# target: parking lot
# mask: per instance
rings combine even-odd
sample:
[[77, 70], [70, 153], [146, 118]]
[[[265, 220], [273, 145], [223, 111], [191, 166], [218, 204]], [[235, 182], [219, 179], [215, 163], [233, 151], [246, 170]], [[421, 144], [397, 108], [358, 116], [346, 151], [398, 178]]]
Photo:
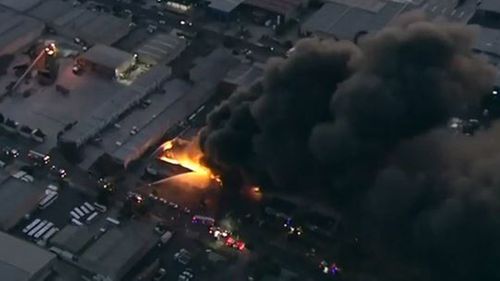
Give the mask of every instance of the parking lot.
[[[19, 223], [13, 231], [14, 234], [29, 240], [33, 239], [33, 237], [28, 236], [27, 233], [23, 233], [23, 229], [32, 222], [37, 219], [49, 222], [59, 229], [61, 229], [69, 223], [71, 223], [71, 217], [70, 213], [75, 207], [79, 207], [85, 202], [92, 202], [90, 198], [73, 189], [67, 187], [65, 188], [59, 188], [58, 193], [58, 197], [47, 207], [43, 209], [38, 208], [37, 210], [32, 213], [23, 221]], [[41, 181], [41, 180], [36, 183], [42, 188], [47, 181]]]

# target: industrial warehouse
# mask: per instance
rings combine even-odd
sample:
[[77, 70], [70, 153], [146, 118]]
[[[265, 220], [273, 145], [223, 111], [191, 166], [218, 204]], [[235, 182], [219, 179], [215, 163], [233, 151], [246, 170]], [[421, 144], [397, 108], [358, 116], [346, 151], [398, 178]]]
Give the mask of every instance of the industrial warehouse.
[[[83, 153], [86, 157], [83, 163], [83, 167], [89, 168], [97, 159], [105, 153], [110, 155], [125, 167], [132, 161], [138, 159], [153, 145], [158, 143], [164, 134], [182, 122], [215, 94], [219, 81], [223, 80], [229, 70], [239, 64], [226, 49], [217, 49], [205, 58], [201, 58], [194, 68], [190, 70], [190, 82], [177, 79], [171, 80], [160, 86], [168, 78], [169, 70], [160, 66], [155, 66], [130, 86], [130, 94], [122, 93], [121, 99], [124, 104], [120, 106], [119, 101], [112, 101], [108, 104], [96, 109], [95, 114], [90, 116], [88, 124], [84, 119], [62, 136], [61, 145], [89, 151]], [[87, 142], [91, 142], [98, 135], [101, 140], [99, 146], [91, 145], [84, 146]], [[150, 97], [147, 103], [145, 96], [155, 91], [162, 93]], [[124, 111], [130, 111], [128, 115], [122, 117]], [[147, 110], [150, 115], [146, 118], [144, 110]], [[145, 102], [148, 104], [146, 109], [142, 108]], [[102, 117], [97, 116], [102, 113]]]
[[52, 270], [52, 266], [56, 258], [56, 255], [29, 243], [2, 232], [0, 232], [0, 260], [2, 277], [6, 280], [27, 281], [41, 281], [45, 280]]

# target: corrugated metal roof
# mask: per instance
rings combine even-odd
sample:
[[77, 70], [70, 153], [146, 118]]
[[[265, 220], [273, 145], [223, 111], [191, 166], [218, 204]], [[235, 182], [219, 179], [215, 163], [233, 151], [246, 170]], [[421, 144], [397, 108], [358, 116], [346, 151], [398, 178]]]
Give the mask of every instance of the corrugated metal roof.
[[378, 0], [327, 0], [327, 2], [335, 3], [351, 7], [355, 7], [358, 8], [374, 13], [379, 12], [386, 4], [386, 2]]
[[15, 10], [18, 11], [23, 12], [40, 3], [43, 0], [0, 0], [0, 4]]
[[0, 189], [0, 199], [2, 199], [2, 203], [0, 206], [0, 228], [3, 230], [7, 230], [15, 226], [19, 221], [23, 219], [24, 215], [31, 212], [37, 208], [39, 200], [43, 195], [44, 191], [31, 184], [12, 178], [7, 178], [6, 180], [1, 182]]
[[306, 2], [303, 0], [245, 0], [244, 3], [248, 5], [263, 9], [269, 11], [282, 15], [288, 15], [298, 8], [298, 7]]
[[225, 82], [230, 83], [237, 86], [237, 87], [248, 88], [251, 86], [259, 79], [263, 76], [264, 66], [256, 63], [251, 65], [247, 64], [242, 64], [229, 71], [226, 76], [224, 80]]
[[18, 14], [8, 9], [0, 7], [0, 22], [2, 23], [0, 26], [0, 54], [8, 53], [12, 53], [24, 45], [29, 44], [31, 40], [35, 40], [29, 36], [37, 37], [43, 32], [44, 24], [38, 20]]
[[78, 254], [88, 243], [88, 242], [94, 238], [94, 234], [89, 229], [87, 225], [77, 226], [72, 224], [68, 224], [60, 231], [50, 240], [51, 244], [59, 248], [70, 252], [74, 254]]
[[111, 278], [111, 280], [121, 280], [124, 274], [150, 250], [156, 245], [158, 238], [153, 231], [144, 231], [147, 229], [152, 229], [154, 226], [147, 222], [132, 221], [119, 228], [113, 228], [109, 230], [104, 234], [95, 242], [88, 247], [81, 255], [79, 261], [80, 265], [92, 272], [98, 273]]
[[485, 11], [491, 12], [500, 13], [500, 1], [498, 0], [482, 0], [481, 4], [479, 5], [479, 9]]
[[125, 143], [112, 153], [113, 157], [125, 164], [141, 156], [151, 145], [155, 143], [175, 124], [185, 118], [185, 116], [191, 113], [178, 106], [177, 101], [181, 100], [188, 92], [191, 88], [191, 85], [182, 80], [177, 79], [167, 82], [163, 89], [166, 91], [165, 96], [166, 99], [162, 100], [164, 106], [160, 112], [154, 113], [157, 117], [146, 120], [145, 124], [137, 124], [139, 130], [136, 135], [129, 137]]
[[180, 30], [174, 29], [169, 33], [158, 33], [154, 36], [149, 39], [136, 50], [135, 53], [138, 53], [142, 59], [148, 58], [154, 61], [155, 64], [160, 62], [165, 64], [176, 58], [179, 54], [183, 52], [187, 45], [186, 40], [178, 37], [175, 33]]
[[310, 32], [319, 32], [334, 35], [333, 33], [335, 30], [335, 25], [338, 21], [350, 8], [344, 5], [333, 3], [326, 3], [308, 19], [302, 26], [303, 29]]
[[228, 72], [234, 67], [238, 65], [238, 60], [234, 58], [227, 49], [220, 48], [215, 50], [206, 57], [200, 58], [196, 61], [196, 65], [191, 71], [191, 79], [194, 83], [194, 87], [181, 80], [173, 80], [166, 83], [164, 89], [169, 99], [163, 102], [165, 105], [161, 112], [159, 113], [145, 125], [137, 124], [140, 129], [137, 134], [127, 139], [117, 150], [112, 153], [112, 156], [126, 165], [129, 161], [134, 160], [142, 155], [146, 149], [159, 140], [160, 137], [177, 123], [185, 119], [211, 97], [220, 81], [225, 78]]
[[132, 54], [126, 52], [119, 49], [104, 45], [100, 44], [96, 44], [87, 51], [82, 54], [81, 57], [82, 58], [98, 65], [102, 65], [111, 69], [115, 69], [124, 63], [132, 59]]
[[236, 8], [242, 3], [245, 1], [243, 0], [211, 0], [209, 6], [212, 9], [228, 13], [232, 11]]
[[79, 7], [72, 7], [71, 3], [54, 0], [44, 0], [39, 4], [30, 9], [27, 13], [35, 18], [40, 19], [50, 25], [63, 35], [71, 37], [78, 36], [91, 43], [99, 43], [109, 45], [117, 41], [129, 33], [129, 20], [116, 17], [112, 15], [108, 14], [90, 11]]
[[233, 67], [235, 67], [239, 63], [238, 59], [233, 56], [228, 49], [222, 48], [218, 48], [205, 57], [199, 58], [195, 61], [196, 65], [190, 70], [190, 78], [193, 82], [198, 83], [205, 81], [208, 81], [209, 83], [213, 83], [214, 79], [216, 84], [225, 76], [227, 71]]
[[55, 259], [55, 255], [52, 253], [42, 249], [30, 243], [14, 237], [1, 231], [0, 234], [0, 274], [3, 280], [28, 281], [36, 274], [44, 268]]
[[86, 118], [80, 121], [69, 131], [62, 136], [62, 140], [66, 142], [73, 142], [79, 147], [85, 143], [89, 139], [94, 136], [117, 119], [122, 113], [131, 108], [154, 89], [157, 86], [169, 77], [171, 72], [169, 67], [161, 65], [156, 65], [148, 72], [137, 78], [134, 83], [111, 100], [100, 105]]
[[360, 8], [352, 7], [336, 3], [330, 3], [324, 4], [322, 8], [315, 13], [303, 24], [302, 29], [308, 32], [319, 33], [335, 37], [340, 39], [353, 40], [357, 33], [361, 31], [374, 32], [381, 29], [402, 12], [406, 5], [401, 3], [392, 2], [388, 2], [377, 12], [371, 12]]
[[500, 30], [493, 29], [481, 27], [477, 38], [476, 45], [474, 49], [480, 52], [495, 56], [500, 57]]

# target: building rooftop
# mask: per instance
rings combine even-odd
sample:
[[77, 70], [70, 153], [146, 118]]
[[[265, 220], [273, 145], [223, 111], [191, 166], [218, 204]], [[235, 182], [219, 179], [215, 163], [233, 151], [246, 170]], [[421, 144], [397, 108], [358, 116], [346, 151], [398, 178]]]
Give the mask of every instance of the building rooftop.
[[264, 65], [257, 63], [252, 64], [241, 64], [228, 72], [224, 80], [227, 83], [233, 84], [238, 88], [248, 88], [251, 86], [259, 79], [263, 76], [264, 69]]
[[[122, 129], [112, 129], [103, 134], [103, 143], [101, 146], [116, 159], [125, 164], [139, 157], [152, 145], [158, 142], [165, 133], [176, 124], [184, 120], [211, 97], [214, 92], [217, 85], [224, 77], [230, 67], [220, 67], [220, 71], [215, 72], [216, 76], [211, 76], [212, 80], [205, 82], [195, 83], [194, 86], [180, 79], [175, 79], [168, 82], [162, 87], [166, 94], [151, 96], [153, 102], [147, 110], [147, 113], [140, 109], [132, 112], [119, 122]], [[135, 135], [131, 136], [128, 131], [134, 126], [139, 130]], [[117, 147], [116, 144], [117, 140], [121, 145]]]
[[51, 244], [59, 248], [70, 252], [76, 255], [78, 255], [88, 242], [93, 239], [94, 232], [90, 231], [89, 227], [85, 225], [83, 226], [78, 226], [69, 224], [56, 234], [51, 240]]
[[8, 230], [15, 226], [27, 213], [30, 213], [37, 208], [39, 200], [44, 195], [44, 190], [34, 185], [14, 178], [8, 177], [0, 183], [0, 199], [2, 200], [2, 204], [0, 204], [0, 229], [4, 230]]
[[187, 46], [186, 40], [181, 38], [175, 33], [180, 30], [174, 29], [169, 33], [157, 33], [152, 37], [151, 37], [145, 42], [134, 52], [140, 55], [141, 60], [148, 60], [152, 63], [168, 63], [182, 53]]
[[354, 8], [359, 8], [366, 11], [374, 13], [378, 13], [381, 9], [385, 7], [386, 3], [386, 1], [376, 0], [328, 0], [325, 2], [330, 3], [334, 3]]
[[44, 24], [40, 21], [17, 13], [7, 8], [0, 6], [0, 22], [2, 23], [0, 26], [0, 55], [14, 53], [19, 49], [28, 45], [41, 35], [44, 29]]
[[55, 259], [55, 255], [30, 243], [14, 237], [6, 233], [0, 232], [0, 274], [2, 280], [15, 281], [26, 281], [33, 280], [32, 278], [45, 269]]
[[129, 86], [123, 89], [119, 94], [114, 96], [109, 100], [97, 106], [94, 110], [81, 120], [69, 131], [62, 136], [63, 141], [75, 143], [79, 147], [117, 119], [121, 115], [127, 110], [138, 104], [143, 98], [157, 87], [169, 77], [171, 73], [170, 68], [162, 65], [157, 65], [138, 78]]
[[129, 53], [116, 48], [100, 44], [97, 44], [92, 47], [86, 52], [82, 53], [81, 58], [96, 64], [104, 66], [111, 69], [115, 69], [127, 62], [132, 60], [132, 54]]
[[93, 244], [89, 245], [79, 258], [79, 264], [88, 270], [95, 273], [110, 277], [112, 281], [120, 280], [126, 272], [155, 246], [158, 240], [158, 236], [152, 231], [153, 225], [150, 223], [139, 221], [133, 221], [117, 228], [111, 228], [96, 241]]
[[0, 4], [10, 8], [17, 11], [23, 12], [27, 10], [40, 3], [43, 0], [23, 0], [21, 1], [17, 0], [0, 0]]
[[245, 0], [244, 3], [245, 4], [282, 15], [287, 16], [294, 11], [300, 6], [306, 2], [303, 0]]
[[131, 121], [138, 129], [138, 133], [132, 136], [126, 130], [124, 134], [120, 134], [124, 139], [120, 139], [122, 146], [118, 147], [113, 151], [109, 151], [114, 158], [125, 164], [140, 157], [151, 145], [157, 143], [166, 132], [178, 122], [185, 118], [185, 116], [191, 113], [178, 106], [193, 86], [182, 80], [176, 79], [166, 83], [163, 88], [165, 94], [158, 96], [152, 97], [154, 104], [150, 105], [151, 109], [147, 110], [149, 114], [147, 119], [141, 117], [143, 109], [137, 112], [133, 112], [120, 123], [128, 129], [131, 128]]
[[231, 68], [235, 67], [239, 64], [239, 60], [232, 55], [228, 49], [222, 48], [217, 48], [208, 55], [204, 57], [200, 57], [195, 60], [195, 65], [190, 71], [190, 80], [196, 83], [200, 83], [205, 81], [212, 84], [216, 84], [220, 82]]
[[211, 0], [209, 6], [212, 9], [223, 12], [228, 13], [232, 11], [245, 1], [246, 0]]
[[83, 8], [73, 7], [70, 2], [65, 2], [57, 0], [44, 0], [27, 11], [28, 14], [45, 22], [59, 33], [69, 37], [80, 37], [91, 43], [98, 43], [110, 45], [127, 35], [129, 31], [129, 20], [119, 18], [109, 14], [98, 12], [94, 12]]
[[155, 89], [159, 88], [162, 83], [166, 81], [171, 76], [172, 70], [169, 66], [163, 65], [156, 65], [150, 69], [146, 72], [140, 75], [129, 87], [134, 90], [138, 92], [147, 92], [149, 93]]
[[500, 13], [500, 1], [496, 0], [482, 0], [478, 8], [480, 10], [489, 12]]
[[[30, 84], [21, 83], [18, 93], [21, 93], [26, 90], [30, 90], [31, 96], [20, 99], [15, 95], [5, 98], [0, 105], [0, 111], [3, 115], [31, 128], [39, 128], [47, 135], [44, 142], [36, 145], [35, 149], [46, 154], [57, 145], [57, 134], [74, 121], [82, 122], [95, 110], [97, 106], [119, 96], [127, 87], [119, 83], [114, 82], [107, 78], [87, 72], [82, 75], [75, 75], [71, 70], [74, 64], [74, 58], [58, 58], [59, 69], [57, 80], [53, 85], [40, 87], [36, 79], [32, 79]], [[8, 73], [0, 78], [0, 84], [5, 85], [16, 79], [13, 69], [9, 66]], [[29, 62], [29, 57], [20, 54], [16, 56], [12, 66]], [[57, 91], [56, 85], [59, 85], [70, 91], [68, 95], [64, 95]]]
[[474, 49], [489, 56], [493, 56], [500, 60], [500, 30], [482, 27], [480, 27]]
[[61, 137], [63, 141], [75, 143], [78, 148], [85, 143], [85, 142], [97, 134], [105, 127], [109, 125], [121, 115], [125, 111], [136, 103], [137, 92], [130, 89], [126, 89], [121, 92], [119, 96], [115, 96], [106, 102], [100, 104], [91, 112]]
[[[166, 132], [185, 119], [207, 101], [215, 93], [217, 86], [226, 76], [229, 71], [240, 64], [237, 60], [228, 50], [220, 48], [215, 50], [207, 56], [198, 58], [193, 62], [197, 65], [191, 69], [191, 83], [180, 79], [176, 79], [166, 82], [162, 87], [164, 94], [153, 94], [148, 96], [152, 103], [146, 108], [138, 108], [117, 121], [119, 128], [109, 127], [100, 133], [102, 140], [98, 147], [90, 145], [85, 147], [85, 159], [80, 166], [86, 169], [104, 153], [108, 153], [114, 158], [125, 165], [143, 154], [151, 146], [158, 143]], [[135, 134], [130, 133], [133, 127], [137, 128]], [[151, 85], [151, 82], [137, 84]]]
[[[358, 33], [362, 31], [371, 32], [375, 32], [381, 29], [402, 12], [406, 8], [406, 4], [391, 2], [385, 2], [382, 6], [378, 5], [376, 9], [374, 4], [370, 9], [355, 7], [337, 3], [326, 3], [305, 22], [302, 27], [303, 31], [314, 33], [321, 35], [335, 37], [339, 39], [353, 40]], [[376, 12], [372, 12], [371, 10], [376, 10]]]

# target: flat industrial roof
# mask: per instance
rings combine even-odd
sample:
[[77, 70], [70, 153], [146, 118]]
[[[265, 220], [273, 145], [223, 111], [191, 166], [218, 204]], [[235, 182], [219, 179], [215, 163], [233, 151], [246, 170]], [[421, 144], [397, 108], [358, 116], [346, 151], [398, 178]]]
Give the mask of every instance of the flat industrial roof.
[[[164, 94], [154, 94], [147, 97], [153, 101], [147, 108], [134, 110], [119, 120], [114, 117], [124, 111], [124, 107], [120, 107], [115, 104], [108, 105], [104, 104], [102, 109], [98, 108], [95, 113], [91, 113], [87, 119], [81, 121], [62, 137], [64, 141], [74, 141], [82, 144], [93, 134], [98, 131], [103, 141], [97, 146], [86, 146], [84, 161], [79, 165], [83, 168], [87, 168], [104, 153], [108, 153], [125, 164], [132, 160], [157, 141], [172, 126], [186, 118], [211, 97], [220, 81], [224, 79], [228, 71], [239, 64], [239, 60], [233, 57], [228, 49], [218, 48], [206, 56], [195, 59], [195, 67], [191, 68], [190, 76], [192, 83], [176, 79], [163, 84]], [[147, 73], [137, 79], [128, 89], [137, 96], [128, 97], [128, 93], [121, 94], [117, 97], [129, 103], [134, 103], [134, 99], [143, 98], [138, 93], [151, 93], [146, 87], [158, 86], [165, 76], [159, 77], [168, 73], [162, 65], [157, 65]], [[105, 128], [111, 121], [119, 123], [119, 128], [113, 127]], [[135, 136], [129, 133], [133, 127], [137, 127]]]
[[[25, 89], [29, 89], [32, 95], [26, 98], [20, 99], [15, 96], [4, 99], [0, 105], [0, 112], [9, 118], [15, 120], [21, 124], [26, 125], [32, 128], [39, 128], [47, 135], [44, 142], [36, 145], [36, 150], [42, 152], [47, 153], [57, 145], [57, 134], [67, 125], [76, 121], [79, 123], [86, 119], [98, 106], [120, 95], [127, 87], [121, 84], [105, 79], [100, 76], [89, 73], [82, 75], [74, 75], [71, 70], [74, 63], [74, 58], [60, 58], [58, 75], [56, 82], [52, 86], [38, 87], [36, 80], [27, 85], [22, 83], [18, 92], [22, 93]], [[6, 85], [10, 81], [15, 80], [15, 75], [10, 71], [0, 79], [0, 84]], [[12, 65], [22, 64], [28, 62], [29, 58], [24, 55], [18, 55]], [[68, 95], [64, 96], [55, 89], [57, 84], [71, 91]], [[23, 107], [23, 111], [18, 109]]]
[[135, 51], [141, 59], [148, 58], [155, 63], [168, 63], [177, 57], [181, 53], [183, 52], [187, 45], [187, 41], [174, 34], [180, 30], [174, 29], [169, 33], [157, 33], [152, 37], [147, 40]]
[[134, 90], [138, 92], [147, 92], [151, 91], [155, 87], [159, 87], [161, 83], [163, 83], [166, 79], [170, 77], [172, 71], [170, 67], [165, 65], [156, 65], [150, 69], [146, 72], [140, 75], [129, 87]]
[[497, 13], [500, 13], [500, 1], [496, 0], [482, 0], [478, 8], [480, 10]]
[[286, 16], [295, 10], [301, 5], [307, 1], [301, 0], [245, 0], [244, 3], [245, 4], [282, 15]]
[[232, 11], [237, 8], [240, 4], [244, 2], [246, 0], [211, 0], [209, 6], [209, 8], [227, 13], [228, 13]]
[[98, 43], [110, 45], [127, 35], [129, 31], [129, 20], [116, 17], [110, 14], [99, 12], [90, 11], [84, 8], [74, 7], [68, 2], [64, 2], [56, 0], [46, 0], [28, 10], [28, 14], [44, 21], [58, 32], [66, 36], [71, 37], [78, 36], [91, 43]]
[[229, 70], [239, 64], [239, 60], [233, 56], [229, 50], [224, 48], [217, 48], [208, 55], [204, 57], [200, 57], [195, 60], [195, 65], [190, 71], [189, 78], [195, 83], [205, 82], [206, 81], [210, 83], [217, 83], [221, 81]]
[[83, 145], [88, 139], [94, 136], [114, 121], [127, 110], [139, 103], [139, 101], [152, 91], [157, 86], [168, 78], [171, 73], [170, 68], [162, 65], [156, 65], [146, 73], [139, 77], [131, 85], [124, 89], [117, 95], [113, 96], [113, 98], [103, 103], [97, 107], [83, 119], [78, 122], [74, 127], [63, 135], [62, 139], [67, 142], [71, 142], [75, 143], [79, 146]]
[[157, 244], [158, 237], [152, 230], [153, 226], [149, 223], [138, 221], [133, 221], [117, 228], [111, 228], [96, 241], [92, 244], [80, 255], [79, 264], [83, 266], [90, 271], [101, 274], [105, 276], [109, 276], [112, 280], [121, 280], [124, 274], [149, 251]]
[[241, 64], [236, 67], [228, 72], [224, 80], [225, 82], [230, 83], [239, 87], [244, 88], [248, 88], [253, 85], [256, 81], [262, 77], [264, 70], [264, 65], [257, 63], [252, 64]]
[[2, 280], [15, 281], [29, 281], [35, 275], [42, 270], [55, 259], [55, 254], [42, 249], [30, 243], [14, 237], [1, 231], [0, 234], [0, 274]]
[[[126, 165], [130, 161], [142, 155], [147, 148], [158, 142], [163, 135], [177, 123], [184, 120], [211, 97], [220, 81], [224, 79], [231, 69], [240, 66], [238, 60], [232, 56], [228, 50], [220, 48], [215, 50], [206, 57], [201, 57], [195, 60], [196, 65], [191, 71], [192, 84], [180, 79], [176, 79], [166, 82], [163, 86], [164, 94], [149, 96], [153, 103], [146, 109], [140, 109], [133, 111], [119, 122], [121, 129], [111, 128], [102, 133], [101, 153], [106, 152]], [[96, 159], [98, 152], [93, 147], [89, 149]], [[129, 133], [132, 127], [137, 127], [137, 134], [133, 135]], [[115, 143], [120, 143], [119, 147]]]
[[89, 113], [84, 119], [79, 121], [78, 123], [62, 136], [62, 139], [68, 142], [74, 142], [79, 146], [95, 135], [101, 130], [108, 125], [127, 109], [133, 106], [136, 101], [135, 97], [138, 93], [130, 89], [125, 89], [117, 96], [115, 96], [110, 100], [101, 104], [95, 108], [93, 112]]
[[110, 154], [115, 158], [126, 164], [129, 160], [134, 160], [139, 157], [153, 144], [159, 141], [162, 136], [174, 125], [183, 119], [186, 115], [192, 113], [178, 107], [179, 101], [183, 100], [191, 88], [189, 84], [182, 80], [176, 79], [168, 82], [164, 85], [165, 94], [154, 98], [154, 103], [149, 107], [154, 107], [147, 112], [150, 113], [148, 120], [143, 120], [137, 115], [143, 112], [134, 113], [133, 112], [122, 121], [122, 125], [132, 122], [138, 129], [137, 134], [131, 136], [127, 130], [123, 135], [126, 139], [121, 141], [122, 145]]
[[2, 23], [0, 26], [0, 55], [10, 53], [14, 53], [19, 49], [31, 43], [42, 34], [45, 25], [40, 21], [17, 13], [9, 9], [0, 6], [0, 22]]
[[0, 200], [2, 200], [2, 204], [0, 204], [0, 229], [7, 230], [16, 225], [19, 221], [23, 219], [24, 215], [32, 211], [37, 208], [39, 200], [44, 195], [44, 190], [32, 184], [13, 178], [8, 178], [0, 184]]
[[407, 7], [404, 3], [388, 2], [375, 13], [361, 8], [347, 6], [342, 4], [334, 3], [326, 3], [317, 11], [303, 24], [302, 29], [305, 31], [322, 34], [335, 37], [339, 39], [352, 40], [360, 31], [375, 32], [381, 29], [397, 16]]
[[70, 252], [76, 255], [85, 247], [89, 241], [93, 239], [95, 233], [91, 232], [87, 226], [78, 226], [69, 224], [60, 231], [50, 240], [51, 244], [57, 247]]
[[10, 8], [17, 11], [23, 12], [27, 10], [40, 3], [43, 0], [0, 0], [0, 4]]
[[500, 58], [500, 30], [482, 27], [480, 27], [476, 41], [476, 45], [475, 45], [474, 49], [478, 51], [486, 54], [495, 56]]
[[102, 65], [111, 69], [115, 69], [117, 68], [126, 62], [132, 60], [132, 54], [119, 49], [101, 44], [96, 44], [87, 51], [82, 54], [81, 57], [82, 58], [98, 65]]
[[374, 13], [376, 13], [380, 11], [386, 5], [386, 1], [376, 0], [327, 0], [327, 2], [341, 4], [339, 5], [344, 5], [350, 7], [358, 8]]

